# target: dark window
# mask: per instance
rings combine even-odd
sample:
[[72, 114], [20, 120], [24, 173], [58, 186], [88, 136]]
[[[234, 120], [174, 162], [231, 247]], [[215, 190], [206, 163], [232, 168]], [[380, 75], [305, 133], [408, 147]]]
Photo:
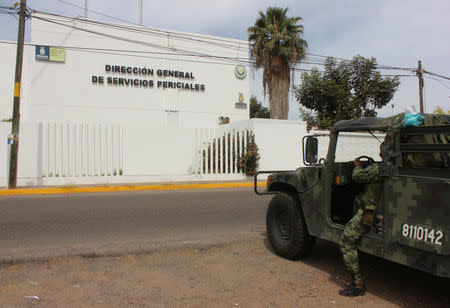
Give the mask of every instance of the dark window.
[[450, 127], [421, 127], [407, 130], [407, 129], [402, 130], [400, 139], [400, 149], [402, 156], [402, 167], [427, 168], [449, 168], [450, 164], [450, 138], [449, 131]]

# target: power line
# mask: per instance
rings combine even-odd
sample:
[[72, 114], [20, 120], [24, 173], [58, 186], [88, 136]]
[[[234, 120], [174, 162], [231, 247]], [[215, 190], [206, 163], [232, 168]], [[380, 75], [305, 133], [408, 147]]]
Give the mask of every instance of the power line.
[[390, 77], [418, 77], [415, 75], [399, 74], [381, 74], [381, 76]]
[[450, 77], [445, 76], [435, 73], [424, 70], [423, 69], [423, 73], [424, 73], [435, 76], [441, 78], [445, 79], [450, 80]]
[[[149, 43], [120, 37], [77, 27], [67, 25], [62, 22], [56, 21], [49, 18], [45, 18], [34, 16], [36, 18], [44, 21], [53, 23], [78, 30], [111, 38], [151, 47], [175, 52], [179, 55], [184, 56], [193, 56], [211, 58], [216, 58], [221, 60], [230, 61], [252, 64], [255, 63], [247, 58], [230, 57], [216, 56], [169, 47]], [[175, 38], [194, 41], [211, 44], [217, 46], [239, 50], [236, 46], [222, 44], [209, 41], [194, 39], [191, 37], [199, 37], [204, 38], [205, 36], [188, 35], [169, 31], [149, 28], [150, 30], [139, 29], [130, 27], [95, 21], [91, 21], [86, 19], [72, 18], [66, 16], [33, 10], [33, 12], [54, 16], [65, 19], [76, 20], [82, 22], [94, 24], [101, 26], [109, 27], [127, 31], [135, 32], [164, 37], [168, 35]], [[321, 66], [325, 65], [325, 60], [317, 60], [311, 59], [311, 57], [326, 58], [333, 58], [342, 61], [352, 61], [347, 59], [327, 56], [311, 53], [306, 53], [307, 56], [305, 60], [300, 62], [300, 64], [320, 65]], [[414, 71], [413, 69], [383, 65], [378, 65], [377, 68], [384, 70], [403, 70]], [[128, 21], [94, 11], [88, 10], [93, 13], [113, 19], [128, 23]], [[222, 41], [234, 44], [240, 44], [239, 42], [219, 39], [212, 37], [207, 37], [208, 39]], [[382, 76], [407, 77], [414, 76], [412, 75], [404, 75], [396, 74], [390, 75], [386, 74], [382, 74]], [[79, 8], [84, 8], [74, 4], [72, 4], [62, 0], [57, 0], [63, 3]], [[294, 67], [293, 71], [313, 71], [310, 69], [302, 69]], [[438, 77], [446, 78], [443, 75]]]
[[[127, 24], [137, 25], [138, 26], [143, 26], [123, 19], [119, 18], [109, 15], [88, 9], [87, 11], [104, 17], [123, 22]], [[187, 35], [183, 33], [178, 33], [171, 31], [167, 30], [163, 30], [146, 26], [146, 28], [148, 28], [154, 31], [160, 32], [165, 34], [165, 35], [170, 34], [185, 35], [183, 36]], [[58, 1], [65, 4], [82, 9], [86, 9], [85, 8], [78, 5], [73, 4], [66, 1], [60, 0], [56, 0]], [[204, 35], [194, 34], [189, 34], [189, 37], [206, 38], [210, 38]], [[220, 41], [231, 43], [236, 43], [236, 42], [229, 39], [222, 39], [214, 38], [215, 40]]]
[[[163, 37], [169, 36], [175, 38], [200, 42], [217, 46], [224, 47], [236, 50], [240, 50], [242, 43], [241, 43], [227, 39], [220, 39], [216, 37], [212, 37], [203, 35], [189, 34], [175, 32], [167, 30], [163, 30], [149, 27], [144, 27], [148, 29], [144, 29], [133, 28], [123, 25], [119, 25], [85, 19], [75, 18], [78, 21], [119, 29]], [[401, 70], [414, 71], [414, 68], [397, 67], [385, 65], [377, 65], [377, 69], [392, 70]], [[130, 22], [126, 20], [91, 10], [87, 11], [115, 20], [138, 26], [137, 24]], [[348, 59], [328, 56], [312, 53], [305, 53], [308, 59], [310, 56], [322, 58], [333, 58], [342, 61], [352, 61]], [[314, 62], [301, 61], [301, 63], [309, 64], [324, 65], [326, 61], [323, 60]], [[51, 15], [63, 18], [67, 18], [67, 16], [38, 11], [34, 11], [38, 13]], [[58, 1], [84, 10], [84, 7], [67, 2], [63, 0], [56, 0]], [[213, 42], [212, 41], [225, 42], [229, 44], [224, 44]], [[230, 44], [239, 44], [237, 45], [228, 45]], [[211, 40], [207, 42], [205, 39]]]
[[[216, 56], [205, 54], [169, 47], [158, 45], [140, 41], [128, 39], [99, 32], [97, 31], [89, 30], [66, 24], [51, 19], [39, 17], [35, 16], [35, 18], [45, 21], [57, 24], [63, 26], [73, 28], [82, 31], [104, 36], [115, 39], [123, 40], [132, 43], [134, 43], [160, 49], [176, 52], [180, 55], [213, 58], [235, 62], [238, 60], [238, 62], [246, 63], [251, 64], [255, 62], [249, 61], [248, 58], [230, 57]], [[308, 60], [300, 62], [303, 64], [324, 65], [324, 61], [306, 61]], [[301, 69], [294, 67], [293, 70], [296, 71], [313, 71], [310, 69]], [[100, 22], [99, 25], [104, 25], [106, 24]], [[62, 16], [57, 16], [60, 17], [66, 18], [68, 17]], [[79, 20], [85, 22], [87, 20], [82, 20], [78, 19]], [[105, 26], [111, 26], [109, 23]], [[128, 27], [126, 30], [129, 31]]]
[[[205, 54], [163, 46], [125, 38], [91, 30], [85, 29], [55, 21], [50, 19], [34, 16], [36, 18], [48, 22], [90, 33], [107, 37], [109, 38], [121, 40], [136, 44], [143, 45], [162, 50], [171, 51], [171, 53], [154, 52], [130, 50], [107, 49], [93, 48], [69, 47], [65, 47], [68, 48], [82, 50], [96, 50], [98, 53], [121, 54], [132, 52], [133, 53], [139, 53], [156, 54], [170, 56], [189, 56], [207, 58], [223, 61], [231, 62], [233, 65], [237, 63], [244, 64], [252, 64], [255, 62], [247, 58], [229, 57], [217, 56]], [[312, 69], [308, 69], [293, 67], [292, 71], [309, 72], [313, 71]], [[207, 63], [212, 63], [212, 62], [185, 60], [186, 62]], [[321, 65], [321, 62], [311, 62], [305, 61], [306, 64], [316, 64]], [[161, 57], [153, 57], [143, 56], [147, 58], [166, 59]], [[394, 76], [402, 76], [400, 75], [391, 75]], [[323, 71], [319, 71], [317, 72], [323, 73]]]
[[[137, 57], [143, 58], [156, 59], [170, 60], [186, 62], [194, 63], [215, 64], [232, 65], [236, 65], [236, 63], [240, 63], [241, 64], [246, 61], [241, 60], [234, 63], [233, 62], [205, 61], [195, 60], [189, 59], [182, 59], [178, 58], [174, 59], [170, 59], [162, 56], [179, 56], [180, 54], [175, 53], [153, 52], [132, 50], [112, 49], [93, 48], [70, 46], [54, 46], [57, 47], [62, 47], [70, 50], [74, 50], [84, 52], [91, 52], [100, 54], [104, 54], [121, 55]], [[31, 46], [37, 46], [32, 44], [28, 44]], [[156, 56], [150, 56], [147, 54], [154, 55]], [[249, 61], [247, 64], [251, 64]], [[162, 55], [158, 56], [155, 55]]]
[[[205, 35], [200, 35], [179, 33], [167, 30], [163, 30], [149, 27], [145, 27], [155, 31], [160, 32], [166, 35], [171, 35], [180, 38], [179, 36], [187, 36], [186, 39], [194, 40], [191, 37], [196, 37], [205, 38]], [[109, 15], [88, 9], [89, 12], [115, 20], [127, 23], [128, 24], [137, 25], [137, 24], [124, 19], [119, 18]], [[327, 56], [316, 54], [310, 53], [306, 53], [306, 55], [315, 56], [325, 58], [334, 58], [343, 61], [352, 61], [347, 59]], [[414, 70], [411, 68], [407, 68], [395, 67], [384, 65], [379, 65], [380, 68], [392, 69], [407, 70]], [[65, 4], [82, 9], [86, 9], [84, 7], [62, 0], [56, 0]], [[211, 39], [218, 41], [220, 41], [237, 44], [237, 42], [225, 39], [221, 39], [208, 37], [206, 38]], [[92, 21], [83, 19], [78, 19], [78, 20], [86, 22], [101, 24], [101, 22]], [[143, 32], [143, 30], [133, 29], [126, 27], [131, 30], [136, 31]], [[109, 24], [109, 26], [118, 27], [124, 27], [122, 26]], [[54, 14], [55, 16], [64, 17], [64, 16]], [[324, 62], [320, 63], [316, 63], [323, 66]], [[38, 12], [41, 13], [46, 13], [44, 12]]]
[[[377, 65], [378, 70], [379, 69], [394, 70], [399, 70], [414, 71], [415, 68], [399, 67], [384, 65]], [[349, 59], [336, 57], [332, 56], [328, 56], [312, 53], [306, 53], [309, 55], [322, 58], [332, 58], [341, 61], [347, 62], [351, 62], [352, 60]]]
[[219, 39], [210, 39], [209, 41], [204, 39], [199, 39], [193, 38], [194, 36], [189, 37], [185, 34], [177, 34], [173, 32], [169, 32], [163, 33], [162, 31], [150, 30], [139, 29], [127, 26], [110, 24], [101, 22], [88, 20], [84, 20], [80, 19], [80, 21], [106, 27], [127, 31], [160, 37], [169, 38], [167, 39], [173, 38], [177, 38], [177, 39], [193, 41], [227, 48], [232, 49], [239, 51], [242, 48], [241, 45], [248, 46], [248, 43], [235, 43], [239, 45], [229, 45], [233, 42], [227, 42], [227, 44], [223, 43], [218, 43], [210, 40], [223, 41]]
[[[215, 60], [211, 61], [207, 61], [188, 59], [179, 59], [181, 58], [173, 59], [167, 58], [167, 56], [179, 56], [179, 54], [173, 53], [158, 52], [144, 51], [135, 50], [117, 49], [99, 48], [85, 47], [69, 46], [65, 45], [66, 46], [53, 46], [56, 47], [60, 47], [65, 48], [69, 50], [73, 50], [83, 52], [90, 52], [98, 54], [120, 55], [151, 59], [158, 59], [178, 61], [193, 63], [209, 64], [222, 65], [233, 65], [240, 64], [244, 63], [250, 65], [254, 62], [250, 61], [243, 61], [243, 60], [232, 62], [234, 61], [227, 61], [227, 62]], [[311, 69], [295, 68], [292, 70], [296, 71], [309, 72], [314, 71]], [[16, 44], [13, 42], [0, 42], [0, 44]], [[32, 44], [26, 43], [25, 46], [39, 46], [36, 44]]]
[[0, 9], [0, 14], [5, 15], [10, 15], [14, 17], [14, 18], [18, 20], [17, 13], [11, 10]]
[[220, 59], [221, 60], [236, 61], [235, 57], [230, 57], [216, 56], [204, 54], [196, 52], [188, 51], [171, 47], [167, 47], [155, 44], [140, 41], [117, 36], [95, 31], [81, 28], [54, 21], [44, 18], [33, 16], [36, 18], [48, 22], [60, 25], [61, 26], [67, 27], [81, 31], [87, 32], [93, 34], [127, 42], [131, 43], [164, 50], [175, 52], [183, 56], [192, 56], [212, 58]]
[[8, 9], [9, 10], [18, 11], [18, 9], [13, 7], [4, 6], [0, 6], [0, 9]]
[[[64, 21], [61, 21], [49, 18], [45, 18], [36, 16], [34, 16], [35, 18], [43, 20], [48, 22], [52, 22], [59, 25], [67, 27], [71, 27], [78, 30], [92, 33], [109, 37], [113, 38], [113, 35], [111, 35], [103, 33], [85, 29], [73, 26], [72, 25], [70, 26], [64, 23]], [[138, 42], [142, 45], [147, 45], [151, 47], [156, 47], [163, 48], [167, 50], [172, 50], [172, 51], [176, 50], [176, 48], [166, 47], [145, 42], [139, 41], [134, 40], [135, 43]], [[115, 27], [114, 25], [102, 23], [98, 23], [102, 26], [106, 26], [105, 25], [108, 27], [112, 26]], [[133, 29], [127, 28], [123, 31], [141, 31], [137, 29]], [[62, 16], [60, 16], [52, 14], [48, 14], [48, 15], [57, 16], [62, 18], [66, 18], [68, 17]], [[82, 19], [76, 19], [79, 21], [86, 22], [90, 22]], [[122, 38], [119, 39], [127, 41], [131, 41], [133, 40]], [[238, 50], [243, 48], [241, 46]], [[226, 48], [229, 49], [228, 45]], [[116, 36], [115, 38], [120, 38]], [[41, 13], [43, 12], [39, 12], [37, 13]], [[195, 52], [191, 52], [189, 53], [193, 53]], [[198, 53], [195, 54], [198, 55]], [[46, 14], [48, 13], [43, 13]]]
[[57, 0], [57, 1], [73, 7], [79, 8], [87, 11], [91, 13], [92, 13], [105, 17], [115, 20], [120, 21], [127, 23], [132, 23], [126, 20], [104, 14], [99, 12], [93, 11], [78, 5], [76, 5], [72, 3], [65, 1], [61, 0]]
[[434, 77], [424, 76], [425, 78], [436, 81], [437, 82], [448, 89], [450, 89], [450, 87], [448, 86], [443, 82], [437, 78]]

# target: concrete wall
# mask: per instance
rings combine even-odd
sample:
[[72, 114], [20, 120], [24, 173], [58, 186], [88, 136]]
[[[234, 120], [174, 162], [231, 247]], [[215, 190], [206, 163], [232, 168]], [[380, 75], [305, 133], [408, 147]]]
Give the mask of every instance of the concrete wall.
[[306, 132], [306, 123], [301, 121], [291, 121], [262, 119], [251, 119], [252, 126], [251, 129], [255, 134], [255, 140], [260, 150], [261, 155], [260, 164], [260, 170], [292, 170], [297, 168], [302, 165], [302, 152], [301, 141]]
[[[302, 121], [294, 121], [263, 119], [249, 119], [251, 120], [230, 124], [232, 127], [248, 129], [254, 132], [255, 136], [255, 140], [259, 148], [261, 155], [259, 170], [292, 170], [297, 168], [303, 166], [302, 139], [305, 135], [318, 134], [324, 134], [328, 135], [329, 131], [324, 131], [314, 130], [308, 133], [306, 130], [306, 123]], [[340, 133], [339, 138], [338, 146], [336, 150], [336, 161], [350, 161], [359, 156], [363, 155], [370, 156], [376, 160], [380, 160], [379, 151], [380, 141], [384, 141], [384, 134], [375, 134], [379, 140], [378, 140], [368, 133]], [[319, 145], [318, 158], [326, 158], [328, 150], [329, 140], [328, 136], [318, 137]]]
[[[19, 147], [18, 172], [18, 185], [26, 186], [35, 185], [40, 185], [43, 183], [40, 175], [42, 174], [42, 160], [41, 125], [37, 123], [22, 123], [21, 128], [21, 142]], [[10, 147], [7, 143], [7, 138], [11, 131], [11, 127], [10, 123], [0, 122], [0, 174], [0, 186], [7, 186], [9, 169], [9, 155]]]
[[[97, 166], [95, 173], [74, 172], [73, 168], [83, 168], [76, 162], [68, 164], [61, 162], [59, 156], [68, 157], [72, 162], [74, 155], [80, 157], [78, 148], [82, 147], [86, 151], [87, 146], [82, 146], [79, 137], [58, 142], [57, 148], [62, 150], [54, 155], [48, 156], [47, 124], [37, 123], [22, 123], [21, 128], [21, 140], [19, 153], [18, 186], [49, 185], [107, 184], [116, 183], [162, 182], [225, 180], [241, 180], [247, 177], [242, 174], [194, 174], [199, 147], [196, 129], [186, 128], [168, 128], [161, 130], [156, 129], [150, 124], [138, 124], [121, 127], [123, 135], [120, 139], [120, 163], [121, 175], [103, 171], [104, 164], [110, 164], [111, 156], [98, 134], [96, 140], [103, 148], [95, 150], [101, 154], [85, 156], [84, 161], [94, 161]], [[305, 122], [262, 119], [252, 119], [222, 126], [223, 131], [234, 129], [253, 131], [261, 156], [259, 170], [293, 170], [303, 165], [301, 139], [307, 134]], [[342, 133], [339, 138], [336, 161], [352, 161], [356, 156], [367, 155], [379, 160], [378, 154], [380, 142], [368, 134], [350, 133]], [[0, 123], [0, 186], [7, 186], [8, 152], [7, 137], [10, 131], [10, 123]], [[319, 137], [319, 157], [325, 158], [328, 148], [329, 137]], [[48, 160], [52, 166], [55, 156], [57, 160], [55, 172], [48, 172]], [[63, 130], [62, 136], [73, 136], [73, 131]], [[382, 140], [384, 136], [377, 135]]]
[[0, 41], [0, 61], [1, 65], [0, 74], [0, 121], [3, 120], [12, 118], [13, 104], [15, 64], [16, 45], [15, 43]]

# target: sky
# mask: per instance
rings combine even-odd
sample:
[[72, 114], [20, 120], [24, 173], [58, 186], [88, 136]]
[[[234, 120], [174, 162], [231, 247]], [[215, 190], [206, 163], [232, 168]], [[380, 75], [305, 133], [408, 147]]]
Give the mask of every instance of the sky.
[[[308, 53], [350, 59], [358, 54], [366, 58], [375, 57], [379, 65], [385, 65], [412, 69], [417, 68], [418, 60], [422, 60], [422, 67], [428, 71], [450, 78], [450, 0], [382, 0], [372, 1], [350, 0], [331, 0], [297, 1], [283, 0], [272, 1], [266, 0], [225, 0], [221, 1], [199, 0], [171, 0], [161, 1], [143, 0], [143, 25], [153, 27], [206, 34], [247, 40], [248, 36], [247, 28], [254, 24], [260, 10], [264, 11], [270, 6], [288, 7], [288, 17], [301, 17], [304, 28], [304, 38], [308, 43]], [[116, 0], [28, 0], [26, 5], [35, 10], [60, 14], [73, 17], [84, 16], [84, 10], [70, 5], [82, 6], [88, 1], [88, 18], [103, 21], [118, 22], [94, 13], [99, 12], [135, 23], [139, 20], [139, 0], [120, 1]], [[384, 71], [383, 74], [404, 74], [413, 76], [400, 78], [401, 84], [391, 103], [379, 111], [379, 116], [387, 116], [403, 111], [411, 105], [419, 111], [418, 79], [413, 71]], [[450, 109], [450, 80], [430, 75], [425, 75], [424, 100], [425, 112], [432, 112], [438, 105], [446, 111]], [[0, 13], [0, 40], [17, 40], [17, 17]], [[260, 72], [255, 72], [251, 81], [251, 92], [267, 106], [262, 91]], [[298, 103], [291, 94], [289, 120], [299, 120]], [[0, 6], [12, 6], [16, 1], [0, 0]], [[296, 75], [292, 84], [299, 85], [300, 76]], [[310, 68], [310, 65], [300, 64], [300, 68]]]

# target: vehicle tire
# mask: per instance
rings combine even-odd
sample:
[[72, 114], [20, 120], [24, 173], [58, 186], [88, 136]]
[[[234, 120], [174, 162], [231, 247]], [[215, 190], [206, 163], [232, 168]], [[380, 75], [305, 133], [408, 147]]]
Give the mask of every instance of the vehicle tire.
[[304, 216], [297, 197], [293, 194], [281, 192], [275, 195], [270, 202], [268, 208], [266, 215], [266, 226], [268, 237], [272, 247], [278, 255], [287, 259], [297, 259], [307, 255], [310, 253], [314, 244], [314, 238], [308, 232]]

